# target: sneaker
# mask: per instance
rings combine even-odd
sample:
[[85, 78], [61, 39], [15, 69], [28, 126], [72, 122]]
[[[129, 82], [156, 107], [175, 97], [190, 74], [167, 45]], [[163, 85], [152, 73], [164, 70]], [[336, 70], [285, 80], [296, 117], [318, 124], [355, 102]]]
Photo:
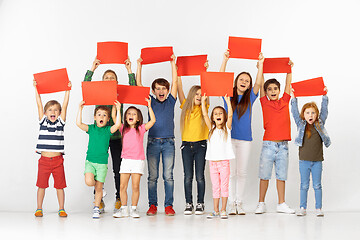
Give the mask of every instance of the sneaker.
[[94, 207], [93, 212], [93, 219], [99, 219], [100, 217], [100, 211], [99, 207]]
[[299, 211], [298, 211], [296, 215], [299, 216], [305, 216], [306, 214], [306, 209], [303, 207], [301, 207]]
[[214, 212], [216, 211], [213, 212], [208, 215], [207, 214], [207, 219], [211, 219], [216, 218], [220, 216], [219, 212]]
[[231, 204], [229, 204], [229, 215], [236, 215], [237, 214], [236, 203], [234, 202]]
[[121, 218], [122, 216], [121, 211], [119, 210], [117, 210], [113, 215], [114, 218]]
[[140, 216], [138, 210], [136, 206], [131, 206], [130, 211], [130, 216], [133, 218], [140, 218]]
[[193, 204], [191, 203], [186, 203], [186, 207], [184, 211], [184, 215], [192, 215], [193, 213], [194, 208], [193, 210]]
[[127, 217], [129, 216], [129, 212], [127, 206], [121, 206], [119, 210], [115, 213], [113, 215], [114, 218], [120, 218]]
[[37, 209], [34, 215], [36, 216], [34, 217], [43, 217], [43, 213], [42, 209]]
[[323, 217], [324, 215], [323, 211], [320, 209], [316, 209], [316, 216], [319, 217]]
[[[157, 214], [157, 207], [156, 206], [152, 204], [149, 208], [146, 214], [149, 216], [153, 216]], [[166, 213], [166, 209], [165, 207], [165, 211]]]
[[220, 213], [220, 218], [223, 219], [228, 219], [228, 214], [227, 216], [226, 210], [222, 210]]
[[236, 206], [236, 211], [238, 215], [246, 215], [246, 214], [242, 207], [242, 203], [237, 203]]
[[60, 209], [58, 212], [58, 215], [61, 217], [67, 217], [67, 214], [64, 209]]
[[175, 214], [175, 212], [172, 206], [169, 206], [165, 207], [165, 212], [166, 216], [174, 216]]
[[202, 203], [197, 203], [195, 210], [195, 215], [203, 215], [204, 213], [204, 204]]
[[105, 204], [103, 200], [104, 199], [101, 199], [100, 206], [99, 205], [100, 214], [103, 213], [105, 213]]
[[114, 213], [115, 213], [119, 210], [121, 206], [121, 202], [119, 198], [116, 198], [116, 200], [114, 206]]
[[266, 206], [264, 202], [259, 202], [255, 211], [255, 214], [262, 214], [266, 212]]
[[277, 212], [279, 213], [294, 214], [295, 212], [295, 210], [290, 208], [285, 202], [282, 203], [277, 205]]

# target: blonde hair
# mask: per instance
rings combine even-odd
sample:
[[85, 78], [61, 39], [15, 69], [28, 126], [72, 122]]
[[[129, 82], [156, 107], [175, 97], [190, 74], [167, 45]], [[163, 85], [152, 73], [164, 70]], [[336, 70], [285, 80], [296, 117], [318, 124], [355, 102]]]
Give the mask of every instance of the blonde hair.
[[221, 123], [221, 128], [224, 132], [224, 140], [226, 141], [228, 136], [227, 125], [226, 127], [227, 119], [228, 117], [226, 112], [224, 108], [220, 106], [216, 106], [212, 111], [210, 119], [211, 123], [211, 127], [212, 127], [210, 131], [209, 130], [208, 140], [209, 138], [209, 142], [214, 131], [217, 127], [216, 128], [216, 124], [214, 120], [214, 113], [215, 109], [221, 109], [223, 113], [224, 117], [224, 120], [222, 124]]
[[48, 108], [49, 108], [54, 105], [56, 105], [60, 108], [59, 109], [61, 113], [62, 108], [60, 103], [58, 101], [54, 100], [51, 100], [47, 102], [44, 107], [44, 112], [46, 112]]
[[[182, 110], [180, 120], [180, 126], [181, 132], [183, 132], [185, 123], [185, 120], [187, 123], [190, 119], [191, 114], [194, 109], [195, 104], [194, 103], [194, 99], [196, 95], [196, 92], [202, 88], [198, 85], [193, 85], [195, 86], [192, 86], [188, 93], [187, 99], [184, 104]], [[201, 119], [202, 123], [202, 127], [205, 123], [203, 117]]]
[[[316, 125], [317, 129], [321, 130], [320, 129], [319, 118], [319, 110], [316, 103], [314, 102], [310, 102], [305, 104], [304, 104], [301, 111], [300, 116], [301, 119], [304, 120], [305, 120], [304, 113], [306, 109], [310, 108], [314, 108], [315, 112], [317, 116], [316, 115], [316, 120], [314, 121], [314, 125]], [[306, 124], [305, 131], [307, 138], [310, 138], [311, 136], [311, 132], [309, 124]]]

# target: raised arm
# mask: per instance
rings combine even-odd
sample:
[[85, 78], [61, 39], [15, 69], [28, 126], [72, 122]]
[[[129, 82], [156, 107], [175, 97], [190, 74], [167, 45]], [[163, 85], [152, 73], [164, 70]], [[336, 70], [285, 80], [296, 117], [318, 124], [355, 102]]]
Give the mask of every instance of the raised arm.
[[327, 120], [328, 112], [328, 98], [327, 93], [328, 91], [326, 86], [324, 89], [325, 93], [326, 92], [322, 97], [321, 110], [320, 109], [319, 119], [321, 119], [321, 120], [325, 125], [326, 118]]
[[257, 65], [258, 70], [255, 83], [253, 87], [253, 91], [255, 95], [258, 94], [259, 91], [261, 87], [261, 85], [263, 81], [263, 64], [265, 59], [262, 53], [259, 54], [259, 59]]
[[92, 77], [94, 73], [94, 72], [99, 65], [100, 65], [100, 59], [99, 61], [96, 57], [95, 60], [93, 62], [91, 69], [87, 71], [85, 76], [84, 79], [85, 83], [87, 81], [92, 81]]
[[183, 90], [182, 81], [180, 76], [178, 76], [177, 79], [178, 91], [178, 95], [180, 103], [181, 105], [182, 103], [185, 99], [185, 95]]
[[294, 89], [291, 89], [291, 96], [292, 98], [290, 103], [291, 105], [291, 111], [295, 122], [298, 127], [301, 123], [301, 121], [300, 114], [298, 108], [298, 103], [297, 99], [294, 95]]
[[[110, 128], [110, 132], [113, 133], [117, 131], [121, 126], [121, 117], [120, 110], [121, 106], [120, 101], [119, 103], [116, 99], [115, 103], [116, 111], [115, 121], [113, 117], [113, 119], [115, 124]], [[114, 107], [113, 108], [114, 110]]]
[[151, 99], [149, 96], [149, 99], [145, 99], [148, 103], [149, 117], [150, 115], [150, 121], [145, 124], [145, 129], [148, 130], [155, 124], [156, 120], [155, 115], [151, 107]]
[[[293, 73], [287, 73], [286, 79], [286, 83], [285, 87], [284, 92], [290, 95], [291, 88], [292, 74]], [[291, 66], [291, 69], [294, 65], [294, 63], [290, 60], [288, 64]]]
[[208, 129], [211, 129], [211, 121], [208, 115], [207, 104], [207, 96], [204, 94], [205, 95], [201, 96], [201, 104], [202, 112], [204, 119], [206, 126], [207, 124]]
[[42, 119], [44, 115], [44, 111], [42, 103], [41, 97], [37, 90], [37, 86], [36, 88], [37, 83], [35, 79], [33, 81], [33, 85], [35, 89], [35, 94], [38, 111], [38, 116], [40, 121]]
[[[68, 104], [69, 102], [70, 90], [69, 90], [65, 92], [64, 100], [63, 102], [61, 114], [61, 119], [63, 119], [63, 121], [66, 121], [66, 117]], [[72, 88], [72, 84], [69, 80], [68, 87]]]
[[229, 50], [228, 48], [224, 54], [222, 63], [220, 68], [220, 72], [225, 72], [226, 68], [227, 62], [229, 59]]
[[228, 112], [227, 121], [227, 126], [230, 130], [232, 126], [232, 124], [233, 111], [232, 109], [230, 97], [229, 98], [226, 94], [224, 98], [224, 99], [228, 107], [228, 109], [227, 114]]
[[[257, 65], [258, 69], [257, 77], [256, 79], [256, 83], [259, 79], [260, 85], [260, 98], [265, 96], [266, 92], [265, 94], [264, 85], [264, 80], [263, 69], [263, 63], [265, 59], [262, 53], [261, 52], [262, 60], [262, 64], [261, 64], [260, 59], [260, 54], [259, 56], [259, 60]], [[259, 68], [261, 68], [261, 72], [260, 70]], [[262, 65], [261, 67], [260, 65], [261, 65]]]
[[139, 58], [137, 61], [137, 69], [136, 78], [136, 82], [137, 86], [143, 86], [142, 84], [141, 73], [142, 69], [142, 65], [141, 62], [143, 61], [142, 58]]
[[177, 78], [177, 73], [176, 58], [174, 54], [170, 57], [172, 58], [171, 64], [172, 72], [172, 84], [170, 93], [176, 100], [177, 96], [178, 85]]
[[129, 81], [129, 85], [133, 86], [137, 86], [135, 75], [136, 74], [132, 73], [131, 66], [131, 62], [129, 58], [126, 60], [125, 61], [125, 68], [127, 69]]
[[88, 132], [88, 125], [83, 123], [82, 120], [82, 112], [84, 105], [85, 102], [83, 100], [79, 105], [78, 113], [77, 116], [76, 121], [76, 125], [82, 130]]
[[90, 71], [94, 72], [96, 69], [100, 64], [100, 60], [96, 58], [94, 59], [96, 60], [94, 60], [91, 68]]
[[131, 66], [131, 62], [129, 57], [125, 60], [124, 64], [125, 62], [125, 67], [128, 73], [128, 74], [132, 74]]

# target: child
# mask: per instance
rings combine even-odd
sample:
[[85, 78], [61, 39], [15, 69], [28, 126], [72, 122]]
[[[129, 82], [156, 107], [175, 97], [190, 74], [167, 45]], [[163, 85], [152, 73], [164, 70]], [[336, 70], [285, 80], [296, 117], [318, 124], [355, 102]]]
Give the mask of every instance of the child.
[[120, 128], [120, 102], [115, 101], [116, 108], [118, 117], [117, 117], [114, 125], [108, 127], [108, 123], [110, 119], [110, 109], [106, 106], [99, 106], [95, 108], [94, 115], [95, 124], [87, 125], [82, 122], [82, 111], [85, 102], [83, 100], [79, 106], [79, 110], [77, 116], [76, 123], [79, 128], [89, 134], [89, 140], [84, 172], [85, 176], [85, 183], [89, 186], [95, 187], [95, 200], [93, 212], [93, 218], [97, 220], [100, 216], [100, 205], [103, 194], [103, 186], [107, 174], [108, 152], [110, 136]]
[[[235, 158], [231, 142], [231, 133], [232, 117], [233, 113], [230, 101], [230, 97], [225, 96], [225, 100], [229, 107], [227, 114], [224, 108], [220, 106], [215, 107], [211, 113], [211, 117], [209, 118], [206, 106], [206, 98], [205, 94], [202, 98], [202, 111], [206, 125], [210, 129], [209, 134], [209, 138], [207, 142], [206, 160], [210, 161], [210, 175], [212, 184], [214, 207], [214, 211], [206, 217], [210, 219], [220, 216], [223, 219], [227, 219], [226, 206], [229, 193], [229, 186], [230, 166], [229, 159]], [[222, 208], [219, 214], [219, 207], [220, 195], [222, 200]]]
[[[256, 79], [254, 86], [252, 86], [252, 80], [251, 75], [247, 72], [242, 72], [235, 78], [233, 90], [233, 96], [231, 99], [231, 106], [234, 111], [231, 132], [231, 141], [235, 155], [235, 159], [230, 159], [230, 170], [229, 193], [229, 215], [244, 215], [246, 214], [243, 208], [243, 198], [246, 181], [247, 169], [248, 161], [250, 156], [252, 136], [251, 121], [252, 123], [252, 108], [254, 103], [258, 96], [261, 85], [262, 75], [258, 73]], [[219, 72], [225, 72], [226, 66], [229, 59], [229, 49], [224, 54], [223, 61]], [[224, 105], [226, 112], [228, 107], [224, 99]], [[263, 58], [262, 53], [259, 54], [259, 59]]]
[[[61, 217], [67, 217], [67, 214], [64, 209], [64, 203], [65, 199], [64, 188], [66, 187], [66, 183], [63, 163], [64, 161], [63, 157], [64, 151], [64, 128], [66, 120], [66, 116], [69, 99], [70, 91], [66, 91], [62, 107], [61, 107], [60, 103], [55, 100], [48, 101], [43, 109], [43, 107], [40, 95], [37, 90], [36, 86], [37, 84], [34, 79], [33, 84], [35, 88], [36, 102], [37, 103], [40, 129], [38, 141], [36, 148], [37, 153], [41, 154], [38, 164], [38, 173], [36, 186], [38, 187], [37, 196], [37, 209], [35, 213], [36, 217], [43, 217], [42, 205], [45, 194], [45, 190], [48, 186], [48, 181], [51, 173], [53, 174], [54, 182], [54, 186], [57, 191], [57, 196], [59, 204], [59, 208], [58, 215]], [[67, 86], [71, 87], [71, 82], [69, 82]]]
[[[288, 162], [288, 143], [291, 139], [289, 106], [291, 82], [292, 78], [292, 73], [288, 73], [286, 77], [286, 84], [283, 96], [280, 100], [279, 98], [280, 90], [280, 83], [275, 79], [270, 79], [263, 83], [263, 67], [264, 57], [258, 60], [258, 72], [262, 77], [262, 83], [263, 87], [260, 88], [260, 100], [262, 108], [265, 133], [264, 132], [263, 143], [259, 166], [259, 175], [260, 181], [259, 202], [255, 212], [257, 215], [266, 212], [265, 199], [269, 181], [271, 177], [272, 168], [275, 163], [276, 180], [278, 199], [277, 212], [292, 214], [296, 212], [285, 203], [285, 182], [287, 178]], [[293, 62], [290, 60], [288, 65], [293, 66]]]
[[[178, 76], [178, 94], [182, 109], [180, 121], [180, 125], [182, 134], [182, 143], [181, 147], [184, 173], [184, 184], [186, 204], [184, 212], [185, 215], [191, 215], [194, 211], [192, 196], [192, 189], [194, 170], [194, 163], [195, 165], [195, 172], [198, 192], [197, 199], [197, 204], [195, 210], [195, 214], [200, 215], [204, 213], [205, 178], [204, 176], [205, 164], [205, 158], [209, 128], [206, 125], [202, 116], [201, 103], [201, 87], [197, 85], [191, 87], [188, 94], [188, 98], [186, 99], [183, 91], [181, 78]], [[210, 105], [207, 104], [207, 110]]]
[[324, 91], [326, 92], [322, 99], [321, 110], [320, 114], [317, 106], [315, 102], [306, 103], [302, 108], [301, 112], [299, 115], [297, 98], [293, 97], [291, 103], [292, 114], [298, 129], [298, 135], [295, 140], [295, 144], [299, 147], [299, 168], [301, 177], [300, 196], [300, 211], [296, 214], [299, 216], [305, 216], [307, 207], [307, 197], [310, 179], [310, 172], [312, 175], [313, 187], [315, 192], [316, 212], [316, 216], [324, 216], [322, 209], [322, 189], [321, 182], [323, 154], [323, 144], [327, 147], [329, 147], [331, 143], [330, 139], [324, 126], [328, 113], [328, 105], [327, 88], [325, 87]]
[[[113, 172], [114, 176], [115, 190], [116, 190], [115, 194], [116, 200], [115, 198], [114, 211], [115, 213], [119, 209], [121, 205], [120, 198], [120, 172], [119, 174], [121, 163], [122, 139], [119, 131], [117, 131], [111, 136], [109, 144], [112, 162]], [[129, 85], [136, 86], [135, 74], [132, 72], [130, 59], [128, 58], [125, 62], [125, 67], [128, 73]], [[100, 64], [100, 60], [96, 59], [93, 62], [91, 69], [87, 71], [85, 76], [84, 81], [92, 81], [92, 77], [95, 71]], [[117, 75], [114, 71], [109, 69], [105, 71], [102, 77], [102, 81], [118, 81]], [[100, 209], [101, 212], [104, 212], [105, 205], [103, 200], [101, 200]], [[112, 126], [114, 123], [111, 117], [107, 125]], [[122, 115], [123, 111], [123, 104], [121, 104], [120, 115]], [[111, 109], [114, 107], [111, 105], [106, 105]]]
[[121, 209], [112, 215], [116, 218], [129, 216], [129, 210], [127, 204], [127, 189], [130, 176], [132, 179], [132, 205], [130, 209], [130, 216], [134, 218], [140, 218], [137, 208], [140, 192], [139, 193], [140, 177], [144, 174], [145, 160], [143, 145], [143, 140], [145, 132], [149, 130], [154, 125], [156, 121], [154, 113], [151, 107], [151, 98], [147, 99], [150, 118], [150, 121], [143, 125], [143, 118], [140, 110], [132, 106], [127, 109], [124, 116], [124, 124], [121, 124], [120, 131], [123, 137], [122, 164], [120, 170], [120, 196], [122, 204]]
[[[168, 216], [172, 216], [176, 214], [173, 208], [173, 200], [174, 184], [173, 173], [175, 157], [174, 123], [174, 111], [177, 95], [177, 71], [175, 63], [175, 56], [172, 55], [171, 67], [172, 69], [172, 81], [171, 92], [169, 83], [166, 79], [162, 78], [155, 79], [152, 84], [152, 92], [156, 97], [150, 96], [151, 100], [151, 106], [157, 120], [153, 127], [149, 130], [147, 146], [148, 179], [148, 194], [149, 208], [146, 214], [152, 216], [157, 214], [157, 207], [158, 203], [157, 198], [157, 183], [159, 176], [159, 169], [160, 155], [162, 159], [163, 174], [165, 193], [165, 202], [164, 200], [165, 214]], [[141, 79], [141, 64], [142, 60], [141, 57], [138, 61], [138, 65], [136, 77], [138, 86], [142, 86]]]

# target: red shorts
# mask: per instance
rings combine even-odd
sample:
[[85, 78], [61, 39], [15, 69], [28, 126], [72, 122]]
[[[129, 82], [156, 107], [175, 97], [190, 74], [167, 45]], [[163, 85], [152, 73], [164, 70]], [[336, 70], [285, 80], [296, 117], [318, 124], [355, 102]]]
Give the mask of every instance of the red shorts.
[[54, 188], [58, 189], [62, 189], [66, 187], [66, 183], [64, 169], [63, 162], [64, 160], [62, 155], [58, 155], [60, 156], [52, 157], [47, 157], [41, 156], [38, 163], [38, 174], [36, 186], [40, 188], [48, 188], [49, 186], [48, 181], [51, 173], [53, 174], [54, 182]]

